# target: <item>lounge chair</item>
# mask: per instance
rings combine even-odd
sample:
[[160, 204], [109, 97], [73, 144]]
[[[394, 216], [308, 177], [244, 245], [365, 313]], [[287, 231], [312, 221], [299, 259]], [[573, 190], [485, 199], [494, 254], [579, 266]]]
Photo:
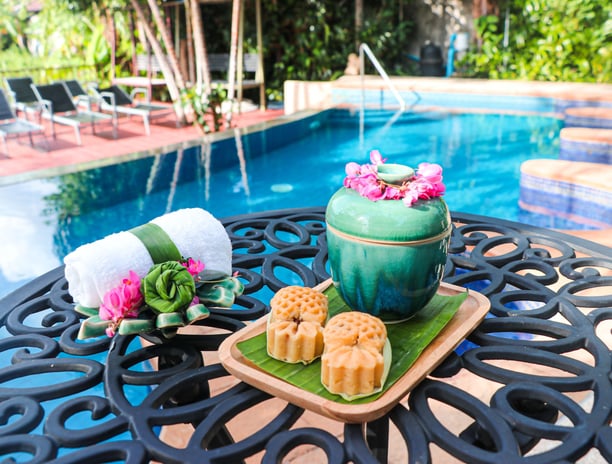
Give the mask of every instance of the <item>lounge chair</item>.
[[14, 113], [4, 92], [0, 88], [0, 137], [2, 138], [5, 151], [8, 154], [7, 137], [10, 135], [14, 135], [18, 136], [24, 134], [28, 135], [31, 147], [33, 144], [32, 133], [42, 133], [43, 127], [39, 125], [18, 117]]
[[[116, 85], [111, 85], [110, 87], [99, 89], [93, 89], [97, 94], [100, 110], [109, 111], [117, 118], [118, 113], [142, 117], [146, 135], [150, 135], [150, 118], [167, 114], [174, 112], [173, 106], [168, 105], [148, 103], [149, 99], [146, 94], [146, 89], [142, 88], [135, 88], [130, 96], [120, 87]], [[146, 102], [137, 101], [133, 97], [138, 93], [144, 93]]]
[[32, 89], [33, 81], [31, 77], [19, 77], [15, 78], [5, 78], [5, 83], [12, 99], [12, 105], [17, 115], [20, 110], [27, 118], [27, 113], [35, 113], [40, 121], [40, 105]]
[[[156, 56], [150, 53], [143, 54], [137, 54], [135, 62], [135, 75], [129, 76], [116, 77], [112, 79], [112, 84], [136, 88], [145, 88], [147, 92], [147, 103], [150, 103], [150, 98], [152, 95], [154, 87], [166, 87], [167, 83], [163, 77], [161, 66], [158, 61]], [[146, 76], [141, 75], [145, 72]]]
[[[58, 83], [64, 83], [68, 91], [77, 107], [81, 106], [85, 106], [87, 110], [91, 111], [94, 104], [99, 104], [98, 100], [95, 96], [90, 93], [88, 93], [78, 80], [65, 80], [63, 81], [58, 81]], [[92, 88], [91, 84], [88, 88]]]
[[83, 124], [90, 124], [94, 133], [96, 123], [107, 121], [112, 122], [113, 136], [115, 139], [117, 134], [116, 120], [113, 116], [99, 112], [77, 108], [71, 97], [71, 96], [64, 82], [44, 85], [32, 85], [32, 89], [41, 105], [43, 118], [50, 120], [52, 134], [55, 139], [55, 123], [71, 126], [74, 128], [78, 146], [82, 144], [81, 140], [80, 129]]

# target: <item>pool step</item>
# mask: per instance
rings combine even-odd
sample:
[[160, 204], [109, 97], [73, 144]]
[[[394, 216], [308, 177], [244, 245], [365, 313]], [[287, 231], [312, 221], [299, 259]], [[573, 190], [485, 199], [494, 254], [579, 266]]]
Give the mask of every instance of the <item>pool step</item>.
[[612, 107], [576, 107], [565, 109], [565, 127], [585, 127], [605, 129], [612, 129]]
[[571, 219], [573, 221], [601, 228], [612, 227], [612, 165], [563, 160], [537, 159], [525, 161], [521, 166], [520, 191], [519, 205], [524, 209], [532, 212]]
[[600, 129], [577, 127], [566, 127], [561, 130], [560, 135], [560, 148], [559, 159], [566, 160], [608, 164], [612, 164], [612, 129]]

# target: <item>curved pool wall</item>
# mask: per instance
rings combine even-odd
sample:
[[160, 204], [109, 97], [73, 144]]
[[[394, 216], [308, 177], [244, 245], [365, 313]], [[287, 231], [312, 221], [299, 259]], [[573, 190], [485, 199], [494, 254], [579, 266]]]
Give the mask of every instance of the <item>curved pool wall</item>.
[[[405, 101], [407, 106], [451, 108], [464, 110], [509, 111], [563, 114], [569, 108], [612, 108], [612, 85], [593, 83], [530, 81], [461, 78], [434, 78], [407, 76], [391, 78], [391, 83]], [[330, 84], [327, 97], [324, 101], [331, 106], [358, 105], [364, 103], [368, 107], [398, 108], [398, 103], [389, 85], [378, 76], [367, 75], [362, 78], [358, 76], [343, 76]], [[317, 92], [319, 84], [299, 81], [289, 81], [284, 85], [291, 95], [296, 94], [298, 99], [317, 100], [308, 93], [311, 84]]]
[[[434, 92], [412, 91], [399, 91], [400, 96], [404, 99], [409, 108], [427, 107], [448, 108], [460, 108], [464, 110], [509, 111], [553, 114], [561, 112], [568, 105], [573, 106], [571, 102], [558, 100], [554, 98], [513, 95], [464, 94], [460, 93], [454, 94]], [[378, 107], [391, 108], [398, 106], [398, 102], [390, 90], [385, 89], [365, 90], [363, 99], [361, 92], [349, 89], [333, 89], [332, 94], [332, 102], [335, 106], [364, 104], [370, 108]]]

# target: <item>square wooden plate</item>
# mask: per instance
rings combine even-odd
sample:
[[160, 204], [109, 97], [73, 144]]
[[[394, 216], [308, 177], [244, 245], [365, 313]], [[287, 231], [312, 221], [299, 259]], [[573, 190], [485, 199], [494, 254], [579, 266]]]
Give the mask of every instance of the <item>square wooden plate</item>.
[[[261, 369], [244, 357], [238, 348], [237, 344], [260, 334], [266, 330], [267, 315], [257, 320], [227, 338], [219, 347], [219, 354], [222, 365], [235, 377], [259, 389], [293, 404], [339, 421], [350, 423], [369, 422], [382, 416], [390, 410], [444, 360], [484, 318], [490, 307], [490, 302], [485, 296], [477, 292], [470, 290], [466, 299], [459, 308], [457, 312], [437, 336], [425, 349], [415, 362], [400, 379], [378, 398], [366, 404], [349, 404], [332, 401], [293, 385]], [[442, 283], [437, 291], [439, 295], [452, 296], [466, 292], [465, 288]], [[331, 281], [326, 281], [315, 288], [322, 291], [330, 285]]]

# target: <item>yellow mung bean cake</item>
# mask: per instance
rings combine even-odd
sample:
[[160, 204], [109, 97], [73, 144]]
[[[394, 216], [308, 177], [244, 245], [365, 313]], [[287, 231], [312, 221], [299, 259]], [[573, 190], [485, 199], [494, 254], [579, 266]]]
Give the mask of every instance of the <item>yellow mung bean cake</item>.
[[271, 311], [267, 327], [267, 352], [273, 358], [290, 363], [304, 362], [309, 363], [320, 356], [323, 351], [323, 328], [327, 319], [328, 309], [328, 299], [324, 294], [311, 288], [298, 286], [287, 286], [277, 292], [270, 302]]
[[321, 381], [325, 388], [332, 393], [350, 396], [361, 395], [367, 395], [382, 387], [385, 365], [383, 352], [387, 338], [386, 327], [380, 319], [366, 313], [355, 311], [351, 311], [338, 314], [330, 319], [324, 330], [324, 352], [321, 359]]
[[382, 352], [387, 336], [386, 328], [383, 322], [378, 318], [366, 313], [355, 311], [341, 313], [330, 319], [325, 328], [324, 335], [324, 342], [327, 350], [333, 349], [338, 345], [348, 345], [350, 346], [358, 344], [365, 347], [370, 347], [378, 352]]

